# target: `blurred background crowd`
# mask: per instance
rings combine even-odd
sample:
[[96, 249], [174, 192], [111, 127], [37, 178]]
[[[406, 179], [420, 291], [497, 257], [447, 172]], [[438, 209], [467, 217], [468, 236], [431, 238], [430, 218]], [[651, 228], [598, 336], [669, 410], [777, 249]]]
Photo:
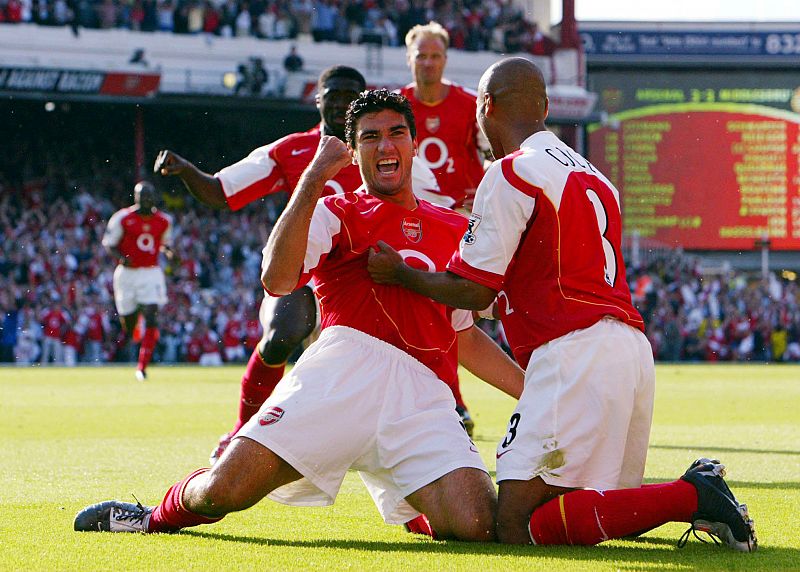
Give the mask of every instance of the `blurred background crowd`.
[[[68, 156], [69, 150], [21, 148], [12, 151], [20, 168], [0, 174], [0, 311], [2, 315], [0, 361], [19, 363], [101, 363], [131, 360], [131, 344], [121, 336], [113, 303], [112, 276], [116, 264], [99, 244], [107, 221], [118, 208], [132, 204], [131, 189], [98, 156], [82, 162]], [[256, 314], [262, 293], [259, 282], [261, 249], [285, 199], [276, 195], [236, 213], [211, 210], [200, 205], [178, 186], [163, 193], [162, 208], [174, 217], [174, 259], [165, 262], [170, 301], [160, 312], [161, 337], [155, 357], [156, 362], [195, 362], [209, 364], [245, 360], [261, 334]], [[674, 251], [652, 257], [647, 264], [627, 270], [634, 301], [644, 316], [656, 358], [663, 361], [800, 361], [800, 308], [797, 282], [770, 274], [767, 279], [731, 270], [705, 272], [699, 259]], [[492, 322], [484, 326], [503, 344], [503, 335]], [[195, 156], [218, 152], [206, 143], [206, 148], [197, 147]]]
[[553, 40], [543, 33], [507, 0], [0, 0], [0, 22], [28, 22], [51, 26], [70, 26], [77, 36], [82, 28], [121, 28], [139, 31], [184, 34], [207, 34], [224, 37], [249, 36], [265, 39], [286, 39], [308, 34], [315, 42], [372, 43], [393, 46], [402, 45], [407, 31], [415, 25], [434, 20], [445, 26], [450, 33], [451, 48], [472, 51], [490, 50], [506, 53], [526, 52], [538, 55], [549, 55], [555, 47]]

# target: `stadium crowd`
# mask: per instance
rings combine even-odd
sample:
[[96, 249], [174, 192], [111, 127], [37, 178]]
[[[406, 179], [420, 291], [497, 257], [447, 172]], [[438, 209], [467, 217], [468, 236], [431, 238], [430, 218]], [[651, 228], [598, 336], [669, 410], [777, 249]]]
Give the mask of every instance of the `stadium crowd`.
[[[21, 363], [135, 361], [135, 346], [122, 338], [112, 296], [112, 279], [115, 263], [99, 244], [108, 219], [116, 209], [130, 204], [134, 174], [120, 166], [133, 162], [127, 141], [82, 131], [79, 146], [52, 145], [67, 135], [54, 124], [40, 124], [48, 136], [27, 138], [0, 150], [0, 361]], [[165, 262], [170, 302], [160, 311], [161, 338], [153, 361], [214, 363], [246, 359], [260, 336], [257, 311], [262, 294], [259, 282], [261, 249], [286, 197], [274, 195], [234, 213], [205, 208], [191, 198], [182, 186], [156, 181], [163, 193], [162, 208], [174, 217], [174, 259]], [[708, 273], [699, 260], [676, 251], [661, 254], [639, 268], [627, 269], [634, 301], [643, 315], [656, 358], [663, 361], [800, 361], [800, 291], [797, 283], [771, 274], [769, 280], [735, 271]], [[192, 133], [169, 143], [200, 159], [200, 164], [222, 166], [226, 156], [244, 155], [248, 137], [234, 130], [227, 135], [215, 128], [216, 137], [193, 137]], [[66, 129], [78, 129], [85, 121], [81, 114]], [[490, 322], [485, 326], [502, 342], [502, 333]]]
[[[53, 179], [38, 176], [18, 186], [0, 179], [0, 309], [2, 313], [0, 360], [19, 364], [129, 361], [132, 347], [121, 337], [113, 305], [112, 278], [114, 263], [99, 243], [109, 215], [129, 200], [129, 190], [100, 185], [104, 192], [92, 192], [82, 183], [70, 194]], [[162, 335], [154, 361], [216, 364], [225, 361], [243, 361], [261, 337], [257, 317], [261, 247], [282, 205], [272, 200], [233, 214], [203, 208], [190, 199], [169, 194], [165, 203], [175, 222], [175, 259], [166, 265], [170, 302], [161, 312]], [[735, 271], [705, 276], [698, 259], [677, 252], [659, 257], [640, 269], [628, 270], [634, 301], [647, 322], [647, 332], [657, 359], [664, 361], [800, 361], [800, 291], [795, 281], [782, 280], [772, 274], [767, 282]]]
[[[90, 192], [87, 180], [57, 172], [61, 163], [51, 158], [47, 174], [15, 181], [0, 173], [0, 362], [77, 364], [135, 360], [134, 347], [121, 333], [114, 306], [112, 283], [114, 263], [100, 243], [108, 218], [121, 206], [130, 203], [130, 188], [124, 188], [110, 170], [97, 165]], [[261, 336], [257, 315], [261, 292], [259, 281], [261, 250], [281, 205], [274, 198], [234, 214], [203, 208], [180, 194], [165, 194], [164, 206], [174, 216], [174, 257], [166, 266], [170, 302], [161, 312], [161, 337], [156, 354], [155, 362], [195, 362], [212, 365], [228, 361], [244, 361]]]
[[148, 32], [156, 31], [180, 34], [208, 34], [225, 37], [250, 36], [265, 39], [283, 39], [309, 35], [315, 42], [330, 41], [348, 44], [370, 42], [393, 46], [401, 45], [406, 32], [415, 25], [435, 19], [449, 30], [452, 48], [473, 51], [492, 50], [505, 53], [527, 52], [539, 55], [549, 55], [555, 47], [555, 43], [508, 0], [161, 0], [0, 0], [0, 22], [16, 23], [27, 22], [52, 26], [71, 26], [74, 34], [79, 36], [81, 28], [120, 28]]

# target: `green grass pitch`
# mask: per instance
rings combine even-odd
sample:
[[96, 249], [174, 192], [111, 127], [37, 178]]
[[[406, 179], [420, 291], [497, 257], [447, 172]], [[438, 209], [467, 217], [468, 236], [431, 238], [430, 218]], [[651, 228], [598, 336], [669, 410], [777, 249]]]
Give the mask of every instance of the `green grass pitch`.
[[[157, 503], [171, 484], [205, 462], [218, 436], [229, 428], [234, 416], [242, 367], [209, 368], [153, 366], [147, 383], [135, 382], [132, 367], [0, 369], [0, 570], [464, 570], [475, 572], [490, 570], [800, 570], [800, 367], [768, 365], [659, 366], [655, 416], [645, 481], [674, 480], [698, 456], [715, 455], [728, 466], [728, 482], [741, 501], [747, 503], [756, 524], [761, 549], [756, 554], [741, 554], [693, 540], [682, 550], [674, 546], [686, 525], [669, 523], [636, 540], [608, 542], [596, 547], [515, 547], [432, 541], [383, 523], [356, 475], [349, 475], [334, 506], [325, 508], [290, 508], [265, 500], [250, 510], [234, 514], [219, 523], [171, 535], [120, 535], [72, 532], [73, 517], [84, 505], [112, 498], [132, 501], [132, 492], [147, 505]], [[490, 469], [494, 469], [494, 448], [513, 406], [513, 401], [464, 374], [463, 390], [476, 422], [475, 440]]]

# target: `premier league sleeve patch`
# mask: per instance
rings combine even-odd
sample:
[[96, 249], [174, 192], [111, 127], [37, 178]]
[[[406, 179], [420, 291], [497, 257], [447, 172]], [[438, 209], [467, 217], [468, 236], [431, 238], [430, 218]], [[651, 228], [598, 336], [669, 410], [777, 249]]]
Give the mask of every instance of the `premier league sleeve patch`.
[[473, 213], [469, 218], [467, 231], [464, 235], [463, 240], [464, 244], [471, 245], [475, 243], [476, 239], [476, 231], [481, 221], [481, 215]]

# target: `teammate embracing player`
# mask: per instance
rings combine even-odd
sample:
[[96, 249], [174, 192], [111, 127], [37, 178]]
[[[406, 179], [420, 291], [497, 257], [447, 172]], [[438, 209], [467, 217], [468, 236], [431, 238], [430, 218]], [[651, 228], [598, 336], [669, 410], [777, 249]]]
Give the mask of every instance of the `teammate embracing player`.
[[642, 485], [652, 416], [655, 377], [652, 350], [644, 334], [642, 318], [633, 306], [621, 253], [622, 226], [618, 192], [603, 174], [544, 127], [549, 105], [541, 70], [524, 58], [507, 58], [489, 68], [479, 83], [477, 118], [497, 160], [491, 165], [477, 192], [468, 230], [445, 272], [422, 272], [409, 266], [389, 244], [370, 254], [369, 271], [378, 284], [399, 284], [453, 307], [480, 310], [499, 299], [499, 312], [514, 355], [526, 371], [525, 388], [496, 452], [498, 489], [497, 540], [506, 543], [546, 545], [590, 545], [639, 533], [672, 521], [692, 524], [678, 545], [684, 544], [690, 531], [706, 531], [731, 548], [749, 552], [758, 547], [753, 523], [724, 480], [724, 465], [709, 458], [698, 459], [674, 482]]

